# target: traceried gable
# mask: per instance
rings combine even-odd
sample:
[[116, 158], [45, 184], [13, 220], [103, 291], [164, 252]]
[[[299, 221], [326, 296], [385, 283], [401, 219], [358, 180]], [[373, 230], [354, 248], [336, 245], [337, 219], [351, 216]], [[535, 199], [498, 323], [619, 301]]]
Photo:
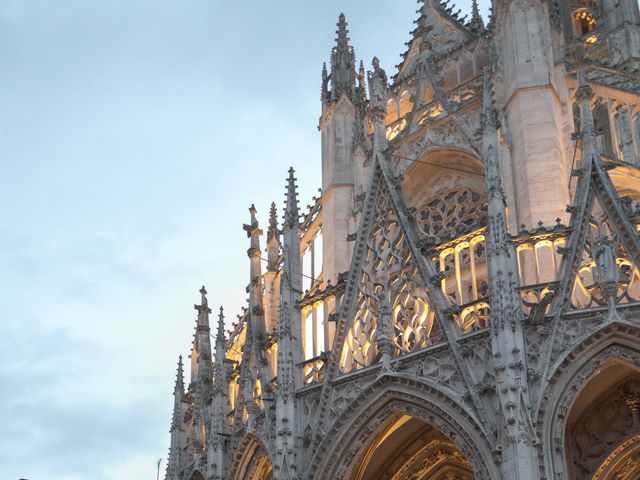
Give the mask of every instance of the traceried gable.
[[374, 188], [377, 195], [372, 222], [366, 241], [366, 245], [358, 281], [358, 294], [356, 302], [356, 313], [347, 332], [341, 356], [340, 367], [343, 372], [365, 367], [380, 360], [378, 341], [383, 332], [378, 323], [383, 305], [389, 305], [391, 312], [391, 338], [395, 355], [412, 352], [443, 340], [441, 331], [427, 300], [427, 292], [420, 279], [415, 259], [391, 202], [382, 176], [378, 175], [377, 184]]

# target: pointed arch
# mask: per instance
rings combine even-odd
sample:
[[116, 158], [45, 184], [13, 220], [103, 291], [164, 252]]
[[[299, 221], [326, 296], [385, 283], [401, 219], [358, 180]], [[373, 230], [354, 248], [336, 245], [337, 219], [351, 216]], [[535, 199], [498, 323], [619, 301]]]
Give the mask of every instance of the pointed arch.
[[190, 474], [189, 480], [205, 480], [205, 478], [203, 474], [198, 470], [194, 470], [191, 475]]
[[362, 453], [366, 448], [373, 434], [401, 417], [408, 417], [432, 428], [439, 434], [435, 438], [458, 456], [465, 458], [459, 463], [473, 471], [476, 479], [487, 479], [500, 478], [492, 453], [492, 446], [473, 413], [433, 386], [404, 375], [395, 374], [381, 376], [361, 392], [335, 421], [316, 451], [304, 478], [310, 479], [358, 478], [358, 468], [362, 468]]
[[256, 436], [249, 433], [244, 436], [237, 449], [233, 458], [229, 471], [228, 480], [271, 480], [273, 465], [268, 450], [263, 442]]
[[[607, 325], [588, 336], [574, 348], [563, 355], [554, 365], [548, 378], [546, 392], [539, 400], [537, 415], [538, 436], [541, 440], [539, 447], [546, 462], [541, 468], [541, 475], [545, 475], [549, 478], [555, 478], [562, 472], [572, 471], [567, 437], [568, 425], [576, 419], [580, 412], [584, 413], [590, 405], [596, 405], [601, 396], [609, 387], [613, 388], [621, 384], [615, 382], [614, 373], [621, 381], [625, 378], [620, 372], [634, 374], [640, 379], [640, 345], [637, 340], [640, 334], [640, 328], [626, 323], [616, 322]], [[594, 380], [599, 378], [609, 382], [606, 387], [594, 387]], [[582, 393], [591, 389], [591, 397], [587, 400]]]

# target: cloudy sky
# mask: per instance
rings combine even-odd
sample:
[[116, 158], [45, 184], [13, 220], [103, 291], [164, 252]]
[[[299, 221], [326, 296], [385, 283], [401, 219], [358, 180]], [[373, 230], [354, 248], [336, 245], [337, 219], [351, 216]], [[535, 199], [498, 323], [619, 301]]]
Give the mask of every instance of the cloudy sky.
[[199, 286], [206, 284], [212, 306], [225, 305], [230, 323], [244, 303], [244, 286], [248, 283], [247, 240], [241, 225], [248, 220], [248, 207], [254, 202], [264, 224], [271, 200], [282, 206], [287, 168], [295, 166], [305, 206], [320, 184], [319, 138], [318, 128], [321, 62], [328, 60], [339, 12], [346, 13], [358, 59], [378, 58], [391, 75], [417, 18], [415, 0], [222, 1], [218, 0], [3, 0], [0, 4], [0, 434], [0, 478], [40, 480], [155, 480], [155, 460], [166, 456], [176, 358], [189, 351]]

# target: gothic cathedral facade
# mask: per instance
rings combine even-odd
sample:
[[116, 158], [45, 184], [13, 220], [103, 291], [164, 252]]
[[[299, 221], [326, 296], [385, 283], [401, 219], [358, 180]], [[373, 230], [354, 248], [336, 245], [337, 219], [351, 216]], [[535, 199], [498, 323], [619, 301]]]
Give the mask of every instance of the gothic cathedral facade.
[[475, 2], [468, 22], [442, 0], [420, 0], [416, 26], [396, 75], [389, 78], [375, 57], [368, 72], [356, 60], [344, 15], [340, 16], [329, 64], [323, 68], [321, 101], [322, 189], [307, 211], [299, 211], [294, 170], [289, 170], [282, 220], [272, 203], [265, 239], [252, 205], [246, 226], [249, 247], [248, 306], [228, 333], [221, 308], [212, 334], [207, 291], [202, 288], [187, 385], [179, 360], [166, 480], [376, 480], [381, 479], [482, 480], [640, 480], [640, 15], [637, 0], [494, 0], [490, 22], [485, 26]]

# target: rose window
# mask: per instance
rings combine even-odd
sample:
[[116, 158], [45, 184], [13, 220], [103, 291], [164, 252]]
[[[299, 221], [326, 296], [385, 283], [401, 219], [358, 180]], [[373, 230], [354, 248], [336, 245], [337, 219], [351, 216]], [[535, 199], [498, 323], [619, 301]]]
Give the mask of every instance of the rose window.
[[438, 245], [485, 225], [487, 218], [487, 206], [485, 197], [479, 193], [468, 189], [454, 189], [440, 192], [417, 210], [417, 219], [426, 245]]

